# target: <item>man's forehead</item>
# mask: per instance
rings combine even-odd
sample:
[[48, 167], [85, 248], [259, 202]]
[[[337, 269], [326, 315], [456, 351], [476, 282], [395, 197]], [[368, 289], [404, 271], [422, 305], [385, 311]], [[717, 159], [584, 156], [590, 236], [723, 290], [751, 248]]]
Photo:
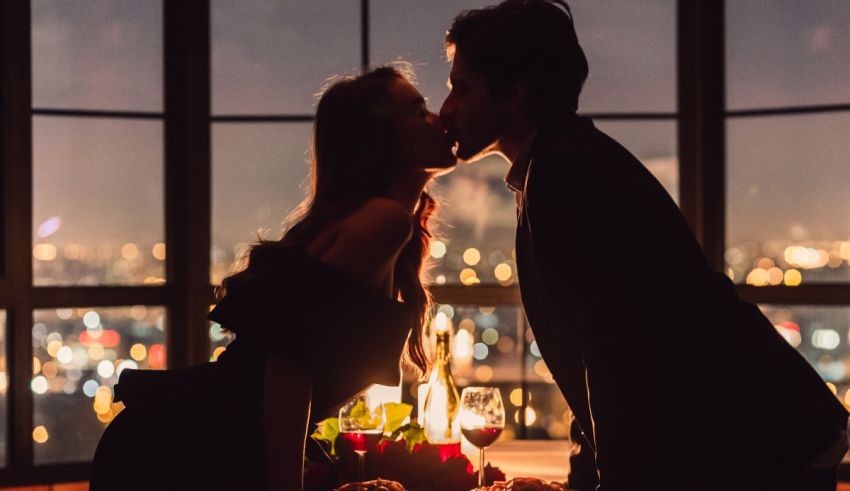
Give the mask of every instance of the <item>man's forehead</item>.
[[453, 80], [463, 79], [467, 78], [469, 74], [468, 68], [465, 63], [461, 56], [459, 54], [452, 59], [452, 63], [450, 71], [450, 79]]

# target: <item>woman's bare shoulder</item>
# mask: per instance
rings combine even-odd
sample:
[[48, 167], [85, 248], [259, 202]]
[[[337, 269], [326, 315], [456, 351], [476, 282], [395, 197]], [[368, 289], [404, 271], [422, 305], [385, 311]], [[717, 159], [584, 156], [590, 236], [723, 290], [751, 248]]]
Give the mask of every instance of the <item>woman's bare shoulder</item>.
[[339, 223], [339, 233], [337, 240], [368, 243], [378, 247], [385, 246], [391, 249], [398, 249], [411, 238], [413, 227], [413, 218], [411, 212], [396, 200], [384, 197], [376, 197], [369, 200]]
[[402, 204], [389, 198], [372, 198], [347, 216], [335, 224], [331, 239], [321, 254], [321, 259], [330, 264], [353, 274], [376, 288], [383, 283], [392, 270], [396, 257], [413, 236], [413, 216]]

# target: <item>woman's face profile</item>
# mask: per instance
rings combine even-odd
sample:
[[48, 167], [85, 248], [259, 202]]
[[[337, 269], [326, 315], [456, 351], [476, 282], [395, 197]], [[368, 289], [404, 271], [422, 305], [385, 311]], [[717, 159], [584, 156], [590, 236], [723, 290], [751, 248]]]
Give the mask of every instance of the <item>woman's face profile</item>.
[[453, 168], [458, 162], [452, 151], [453, 144], [438, 116], [428, 110], [424, 99], [417, 89], [403, 78], [399, 78], [390, 86], [390, 95], [395, 109], [394, 123], [396, 142], [399, 153], [399, 165], [405, 169], [419, 169], [435, 173]]

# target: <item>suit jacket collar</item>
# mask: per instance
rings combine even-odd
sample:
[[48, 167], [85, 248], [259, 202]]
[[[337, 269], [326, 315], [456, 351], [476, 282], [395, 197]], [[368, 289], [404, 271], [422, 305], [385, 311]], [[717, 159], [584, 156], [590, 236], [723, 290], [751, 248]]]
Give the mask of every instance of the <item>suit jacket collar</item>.
[[516, 158], [513, 162], [505, 178], [506, 183], [511, 190], [515, 192], [523, 192], [525, 182], [532, 155], [532, 149], [540, 128], [535, 128], [525, 139]]
[[566, 127], [580, 118], [574, 113], [570, 113], [561, 120], [535, 128], [529, 135], [523, 143], [517, 156], [505, 177], [505, 181], [510, 189], [515, 192], [524, 192], [527, 175], [537, 146], [539, 146], [541, 139], [546, 140], [545, 136], [561, 127]]

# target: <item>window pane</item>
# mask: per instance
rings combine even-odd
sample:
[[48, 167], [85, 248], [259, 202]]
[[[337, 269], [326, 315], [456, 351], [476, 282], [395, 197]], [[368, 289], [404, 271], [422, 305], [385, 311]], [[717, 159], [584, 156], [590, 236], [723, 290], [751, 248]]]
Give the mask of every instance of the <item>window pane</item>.
[[806, 358], [824, 380], [837, 388], [837, 395], [846, 404], [850, 404], [850, 374], [848, 370], [850, 361], [850, 307], [791, 306], [785, 305], [761, 305], [760, 308], [773, 323], [780, 334]]
[[[587, 0], [569, 2], [575, 16], [578, 36], [589, 62], [590, 72], [580, 103], [580, 109], [585, 112], [606, 111], [675, 111], [675, 2], [671, 0], [643, 0], [627, 2], [602, 2]], [[450, 68], [446, 62], [443, 44], [444, 34], [457, 14], [463, 10], [490, 5], [496, 2], [468, 0], [438, 4], [411, 0], [375, 0], [371, 3], [372, 65], [403, 58], [414, 63], [422, 91], [429, 101], [432, 110], [438, 109], [447, 93], [446, 82]]]
[[211, 4], [212, 28], [212, 108], [214, 114], [258, 113], [313, 113], [314, 95], [328, 77], [342, 73], [356, 73], [360, 66], [360, 3], [348, 0], [325, 0], [306, 2], [281, 2], [274, 0], [252, 0], [248, 2], [213, 0]]
[[59, 2], [51, 0], [32, 0], [32, 42], [33, 106], [38, 107], [124, 110], [161, 111], [163, 106], [162, 29], [162, 2], [158, 0], [141, 2], [133, 0], [106, 0], [95, 2]]
[[460, 165], [451, 173], [437, 180], [431, 190], [444, 204], [439, 211], [440, 221], [446, 224], [438, 229], [438, 234], [447, 238], [432, 242], [431, 257], [434, 265], [432, 275], [435, 284], [456, 284], [499, 283], [506, 287], [515, 283], [516, 277], [516, 266], [513, 254], [516, 224], [516, 203], [514, 195], [507, 187], [503, 179], [510, 165], [501, 157], [491, 156], [469, 165]]
[[588, 59], [589, 73], [579, 104], [580, 110], [586, 112], [613, 112], [676, 111], [676, 0], [643, 0], [623, 2], [601, 2], [597, 0], [573, 0], [568, 2], [575, 15], [578, 37]]
[[730, 109], [776, 106], [841, 103], [850, 102], [850, 65], [847, 61], [847, 54], [850, 49], [850, 3], [830, 0], [814, 0], [803, 2], [764, 0], [732, 0], [727, 3], [727, 104]]
[[152, 121], [50, 117], [35, 117], [33, 125], [34, 144], [33, 263], [35, 285], [155, 284], [164, 281], [164, 204], [162, 122]]
[[605, 121], [596, 121], [595, 125], [625, 147], [643, 163], [646, 168], [657, 178], [672, 197], [678, 202], [678, 168], [676, 122], [616, 122], [607, 120]]
[[34, 311], [32, 334], [34, 356], [31, 388], [34, 394], [34, 418], [35, 464], [90, 461], [102, 432], [110, 421], [123, 409], [123, 403], [112, 403], [112, 391], [121, 371], [126, 368], [161, 369], [165, 367], [164, 331], [165, 327], [165, 309], [161, 307], [132, 306], [132, 307], [46, 309]]
[[6, 357], [6, 310], [0, 310], [0, 421], [4, 422], [0, 426], [0, 467], [6, 467], [7, 463], [7, 436], [8, 424], [5, 423], [9, 421], [7, 403], [8, 375]]
[[280, 124], [217, 124], [213, 126], [213, 146], [212, 282], [217, 285], [232, 269], [234, 258], [239, 258], [249, 244], [257, 241], [258, 231], [267, 239], [280, 239], [283, 220], [306, 195], [301, 186], [308, 177], [308, 154], [311, 128], [310, 124], [284, 123]]
[[837, 114], [733, 119], [727, 122], [728, 147], [727, 194], [728, 200], [726, 261], [736, 282], [756, 285], [846, 281], [850, 280], [850, 224], [846, 218], [850, 213], [850, 195], [847, 191], [850, 173], [846, 158], [850, 151], [846, 128], [850, 127], [850, 113]]

